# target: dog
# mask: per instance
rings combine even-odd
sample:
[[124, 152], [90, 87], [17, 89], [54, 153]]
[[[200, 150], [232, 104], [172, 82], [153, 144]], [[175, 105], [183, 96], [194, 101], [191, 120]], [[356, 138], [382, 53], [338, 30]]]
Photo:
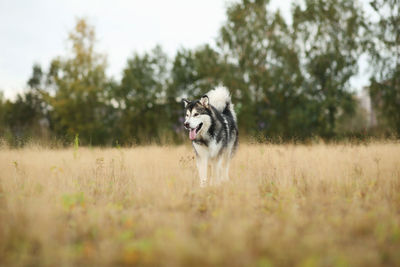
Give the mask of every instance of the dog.
[[198, 100], [191, 101], [183, 99], [185, 114], [184, 128], [189, 131], [189, 137], [192, 143], [196, 156], [196, 163], [200, 180], [200, 186], [203, 187], [209, 183], [207, 174], [208, 170], [208, 164], [211, 163], [213, 178], [213, 182], [210, 178], [210, 184], [218, 184], [229, 179], [229, 167], [230, 161], [236, 150], [238, 145], [238, 134], [237, 119], [228, 89], [222, 86], [219, 86], [205, 94]]

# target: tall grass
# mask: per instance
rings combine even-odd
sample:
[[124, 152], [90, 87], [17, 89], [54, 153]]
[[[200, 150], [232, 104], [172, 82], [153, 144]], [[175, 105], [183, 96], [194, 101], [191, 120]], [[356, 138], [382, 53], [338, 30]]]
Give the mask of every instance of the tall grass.
[[190, 146], [170, 147], [148, 147], [105, 149], [76, 147], [54, 150], [33, 146], [16, 150], [0, 149], [0, 266], [101, 266], [136, 265], [163, 266], [400, 266], [400, 143], [373, 143], [368, 145], [241, 145], [231, 165], [231, 180], [218, 187], [199, 188], [193, 153]]

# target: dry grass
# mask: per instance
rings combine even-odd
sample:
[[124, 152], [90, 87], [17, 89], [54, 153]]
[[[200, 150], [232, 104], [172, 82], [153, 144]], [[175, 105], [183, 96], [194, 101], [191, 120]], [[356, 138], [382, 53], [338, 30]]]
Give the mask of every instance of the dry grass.
[[231, 167], [231, 181], [218, 187], [199, 188], [191, 147], [148, 147], [129, 149], [84, 149], [51, 150], [34, 147], [20, 150], [0, 149], [0, 266], [97, 266], [134, 265], [181, 266], [375, 266], [400, 265], [400, 144], [380, 144], [364, 146], [332, 145], [297, 146], [293, 145], [241, 145]]

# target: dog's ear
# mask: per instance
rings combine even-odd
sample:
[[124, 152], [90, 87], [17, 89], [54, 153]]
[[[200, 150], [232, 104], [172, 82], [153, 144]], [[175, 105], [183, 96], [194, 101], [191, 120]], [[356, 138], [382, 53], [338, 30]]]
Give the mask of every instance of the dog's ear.
[[207, 95], [203, 95], [200, 100], [200, 102], [204, 107], [208, 108], [209, 106], [209, 99]]
[[188, 107], [187, 106], [190, 102], [190, 101], [186, 99], [182, 99], [182, 103], [184, 104], [184, 108]]

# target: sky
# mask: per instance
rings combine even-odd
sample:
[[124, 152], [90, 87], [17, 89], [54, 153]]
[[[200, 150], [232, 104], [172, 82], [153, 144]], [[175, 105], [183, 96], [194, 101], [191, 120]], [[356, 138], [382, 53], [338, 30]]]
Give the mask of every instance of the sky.
[[[142, 53], [150, 50], [159, 44], [169, 56], [173, 57], [179, 48], [194, 48], [207, 43], [213, 45], [220, 29], [226, 19], [225, 12], [232, 0], [129, 0], [34, 0], [0, 0], [0, 89], [6, 98], [12, 99], [26, 88], [26, 83], [31, 74], [33, 64], [39, 63], [45, 71], [54, 57], [66, 55], [68, 33], [73, 29], [77, 18], [83, 17], [88, 19], [89, 23], [95, 27], [98, 42], [97, 51], [107, 55], [108, 67], [108, 74], [119, 79], [128, 59], [136, 52]], [[277, 0], [272, 0], [270, 5], [273, 10], [280, 9], [284, 17], [289, 18], [291, 1]], [[353, 87], [360, 88], [369, 82], [365, 75], [360, 75], [352, 80]]]

